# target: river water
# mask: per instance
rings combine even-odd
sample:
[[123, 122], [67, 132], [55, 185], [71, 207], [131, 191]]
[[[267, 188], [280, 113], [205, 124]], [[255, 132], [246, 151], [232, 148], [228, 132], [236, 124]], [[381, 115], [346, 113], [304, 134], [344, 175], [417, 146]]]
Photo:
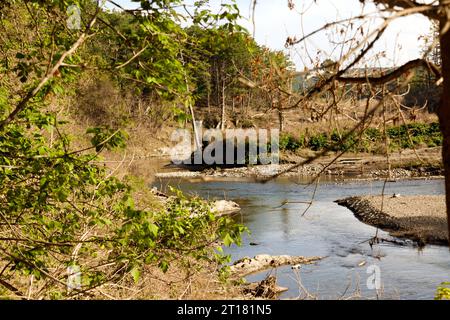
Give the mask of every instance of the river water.
[[[278, 179], [265, 184], [256, 183], [249, 180], [227, 180], [194, 183], [186, 180], [163, 181], [163, 188], [169, 183], [188, 193], [193, 193], [209, 199], [224, 198], [235, 201], [240, 204], [242, 211], [236, 218], [250, 229], [251, 234], [244, 237], [243, 245], [239, 247], [234, 246], [226, 250], [232, 257], [233, 261], [246, 256], [252, 257], [258, 254], [320, 256], [326, 257], [315, 265], [302, 266], [300, 270], [292, 270], [290, 266], [281, 267], [276, 270], [267, 271], [247, 277], [247, 281], [260, 281], [271, 272], [277, 276], [278, 284], [290, 288], [280, 298], [291, 298], [304, 297], [306, 291], [319, 299], [333, 299], [357, 297], [368, 299], [432, 299], [439, 283], [450, 280], [450, 252], [447, 247], [427, 246], [420, 250], [412, 245], [401, 246], [390, 243], [384, 243], [370, 247], [367, 240], [375, 235], [376, 229], [357, 220], [349, 210], [334, 203], [335, 200], [355, 195], [382, 193], [383, 182], [321, 182], [318, 186], [312, 206], [303, 217], [302, 214], [308, 205], [301, 201], [310, 201], [314, 191], [314, 186], [307, 186], [304, 180]], [[385, 194], [412, 195], [416, 194], [431, 195], [444, 193], [444, 180], [406, 180], [386, 184]], [[380, 280], [378, 290], [373, 288], [375, 277]], [[386, 232], [379, 232], [382, 237], [389, 238]], [[285, 201], [290, 202], [282, 206]]]

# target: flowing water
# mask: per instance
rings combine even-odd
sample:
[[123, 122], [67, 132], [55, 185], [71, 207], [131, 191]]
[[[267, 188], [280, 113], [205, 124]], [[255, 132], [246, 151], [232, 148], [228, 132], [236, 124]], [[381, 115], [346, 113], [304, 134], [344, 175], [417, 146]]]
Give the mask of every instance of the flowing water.
[[[372, 299], [432, 299], [439, 283], [450, 280], [450, 252], [447, 247], [427, 246], [420, 250], [412, 245], [401, 246], [390, 243], [384, 243], [370, 247], [367, 240], [375, 235], [376, 229], [357, 220], [349, 210], [334, 203], [334, 200], [360, 194], [381, 194], [384, 182], [323, 182], [318, 185], [313, 205], [302, 218], [302, 214], [308, 205], [301, 201], [310, 201], [314, 190], [314, 186], [306, 187], [305, 181], [299, 180], [280, 179], [264, 184], [257, 183], [247, 180], [229, 180], [194, 183], [186, 180], [164, 181], [162, 188], [169, 183], [188, 193], [194, 193], [210, 199], [223, 198], [235, 201], [241, 205], [242, 211], [236, 218], [250, 229], [251, 235], [245, 236], [242, 247], [234, 246], [226, 250], [232, 257], [233, 261], [246, 256], [252, 257], [258, 254], [320, 256], [326, 257], [315, 265], [302, 266], [300, 270], [292, 270], [290, 266], [281, 267], [274, 271], [267, 271], [247, 277], [247, 281], [260, 281], [271, 272], [276, 274], [279, 285], [290, 288], [280, 298], [295, 298], [304, 292], [303, 288], [320, 299], [348, 298], [355, 296]], [[401, 195], [428, 194], [444, 194], [444, 180], [406, 180], [386, 184], [385, 194], [390, 195], [397, 192]], [[376, 290], [367, 285], [368, 280], [372, 285], [375, 268], [379, 266], [381, 284], [381, 288]], [[386, 232], [380, 232], [381, 237], [389, 238]], [[285, 205], [281, 205], [286, 201], [290, 202]]]

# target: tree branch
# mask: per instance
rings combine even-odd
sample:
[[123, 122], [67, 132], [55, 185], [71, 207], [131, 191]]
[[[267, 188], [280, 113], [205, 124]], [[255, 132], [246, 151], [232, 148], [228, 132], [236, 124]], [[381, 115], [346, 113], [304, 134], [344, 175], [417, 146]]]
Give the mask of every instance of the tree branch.
[[416, 59], [408, 62], [391, 72], [385, 75], [377, 77], [349, 77], [339, 76], [333, 79], [340, 82], [349, 83], [360, 84], [369, 83], [372, 85], [381, 85], [389, 82], [399, 77], [408, 71], [415, 68], [419, 67], [423, 67], [431, 71], [435, 76], [438, 81], [441, 77], [441, 73], [439, 68], [435, 65], [423, 59]]
[[115, 69], [119, 69], [124, 67], [130, 63], [145, 51], [149, 46], [149, 44], [146, 44], [141, 50], [136, 53], [127, 61], [115, 67]]
[[[384, 5], [392, 9], [396, 7], [403, 9], [409, 9], [414, 8], [421, 9], [420, 13], [431, 19], [438, 20], [440, 19], [440, 15], [438, 11], [439, 6], [424, 4], [419, 3], [413, 0], [372, 0], [375, 4], [379, 4]], [[362, 0], [364, 2], [366, 1]]]
[[[347, 66], [344, 69], [340, 70], [334, 75], [324, 80], [320, 83], [310, 90], [293, 105], [282, 109], [284, 110], [288, 110], [296, 108], [303, 102], [311, 98], [315, 95], [321, 92], [324, 88], [330, 84], [335, 80], [341, 76], [355, 65], [366, 55], [368, 51], [372, 49], [375, 43], [379, 40], [386, 29], [386, 21], [383, 26], [377, 33], [373, 40], [364, 48], [361, 51], [353, 61]], [[346, 58], [341, 59], [345, 60]]]
[[2, 279], [0, 279], [0, 285], [4, 286], [5, 288], [19, 296], [23, 299], [25, 299], [25, 295], [18, 289], [6, 281]]
[[76, 42], [70, 47], [70, 49], [63, 53], [60, 58], [53, 67], [40, 81], [37, 86], [30, 90], [24, 98], [19, 102], [11, 113], [5, 119], [0, 122], [0, 131], [16, 117], [18, 113], [25, 109], [29, 101], [34, 97], [35, 97], [48, 81], [52, 79], [57, 72], [59, 68], [63, 65], [65, 59], [69, 56], [73, 54], [83, 43], [88, 37], [88, 33], [95, 23], [97, 15], [99, 11], [97, 11], [84, 31], [80, 36]]

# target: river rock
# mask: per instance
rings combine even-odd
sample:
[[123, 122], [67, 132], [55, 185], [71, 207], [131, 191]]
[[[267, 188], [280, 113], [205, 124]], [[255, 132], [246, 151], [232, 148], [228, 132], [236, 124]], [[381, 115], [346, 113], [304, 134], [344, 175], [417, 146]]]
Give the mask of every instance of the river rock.
[[240, 278], [244, 277], [250, 274], [265, 270], [270, 268], [274, 268], [285, 265], [311, 264], [317, 261], [322, 259], [322, 257], [312, 256], [314, 257], [294, 256], [284, 255], [274, 256], [264, 254], [258, 255], [253, 258], [246, 257], [237, 261], [230, 267], [230, 271], [233, 276]]
[[214, 213], [218, 216], [229, 215], [234, 214], [240, 211], [241, 209], [239, 205], [235, 202], [228, 200], [217, 200], [211, 203], [211, 211]]

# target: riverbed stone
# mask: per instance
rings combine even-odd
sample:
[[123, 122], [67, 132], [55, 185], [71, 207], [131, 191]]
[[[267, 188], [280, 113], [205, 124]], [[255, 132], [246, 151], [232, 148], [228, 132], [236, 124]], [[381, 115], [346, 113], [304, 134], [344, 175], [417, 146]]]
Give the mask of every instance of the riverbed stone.
[[311, 257], [282, 255], [273, 256], [266, 254], [256, 255], [254, 258], [245, 257], [236, 261], [230, 268], [230, 271], [233, 277], [241, 278], [254, 273], [266, 270], [266, 269], [275, 268], [285, 265], [311, 264], [318, 261], [322, 259], [322, 257], [315, 256]]
[[236, 202], [228, 200], [217, 200], [211, 203], [211, 211], [217, 215], [217, 216], [230, 215], [234, 214], [240, 211], [241, 209], [239, 205]]

